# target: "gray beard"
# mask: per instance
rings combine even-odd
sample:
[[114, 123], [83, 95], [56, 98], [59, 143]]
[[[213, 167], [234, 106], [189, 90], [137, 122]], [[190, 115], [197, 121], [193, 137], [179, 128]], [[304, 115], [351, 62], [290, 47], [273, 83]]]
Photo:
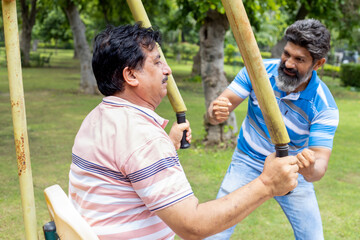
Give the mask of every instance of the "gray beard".
[[278, 77], [274, 78], [276, 79], [276, 86], [281, 90], [288, 93], [294, 92], [298, 87], [309, 79], [312, 73], [312, 69], [303, 76], [297, 73], [295, 76], [290, 76], [285, 73], [284, 72], [284, 71], [279, 68], [278, 71]]

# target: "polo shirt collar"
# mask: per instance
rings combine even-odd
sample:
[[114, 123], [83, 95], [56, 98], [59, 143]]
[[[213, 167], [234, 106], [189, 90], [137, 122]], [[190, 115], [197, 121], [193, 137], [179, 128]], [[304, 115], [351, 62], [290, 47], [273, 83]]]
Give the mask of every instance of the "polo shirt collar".
[[317, 77], [317, 73], [314, 69], [312, 72], [312, 76], [307, 86], [304, 90], [300, 92], [300, 97], [309, 100], [311, 100], [314, 95], [314, 91], [315, 93], [318, 85], [319, 85], [320, 81], [321, 80]]
[[103, 98], [103, 103], [116, 107], [130, 107], [135, 109], [150, 117], [159, 125], [164, 129], [169, 121], [169, 120], [163, 118], [158, 115], [157, 113], [150, 109], [134, 104], [126, 100], [119, 97], [113, 96], [108, 96]]

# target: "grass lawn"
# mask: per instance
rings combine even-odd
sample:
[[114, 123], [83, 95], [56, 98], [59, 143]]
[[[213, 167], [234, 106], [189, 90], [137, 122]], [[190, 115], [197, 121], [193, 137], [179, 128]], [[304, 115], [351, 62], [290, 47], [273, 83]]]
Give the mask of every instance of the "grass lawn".
[[[50, 67], [23, 69], [23, 76], [27, 121], [35, 196], [39, 240], [43, 239], [42, 226], [49, 218], [43, 194], [45, 187], [58, 183], [67, 193], [69, 168], [71, 161], [71, 150], [74, 138], [83, 119], [101, 100], [103, 96], [90, 96], [78, 93], [80, 74], [78, 61], [72, 58], [72, 51], [60, 50], [52, 55]], [[360, 93], [339, 86], [339, 79], [325, 78], [336, 99], [340, 112], [340, 124], [335, 137], [334, 148], [327, 173], [323, 179], [315, 184], [319, 204], [323, 220], [325, 239], [359, 239], [360, 231], [360, 162], [357, 158], [360, 154]], [[191, 70], [191, 64], [178, 64], [168, 60], [188, 110], [187, 117], [191, 123], [193, 135], [193, 143], [190, 149], [179, 150], [179, 157], [195, 193], [201, 203], [215, 198], [218, 189], [231, 159], [233, 149], [205, 149], [201, 143], [205, 131], [203, 127], [203, 117], [205, 106], [201, 83], [185, 81]], [[1, 54], [0, 59], [0, 239], [25, 239], [14, 143], [7, 70], [4, 63], [4, 58]], [[294, 239], [291, 227], [282, 211], [274, 200], [270, 200], [258, 208], [237, 227], [232, 239]], [[173, 122], [176, 118], [166, 97], [157, 110], [159, 114]], [[237, 120], [240, 124], [246, 112], [246, 103], [236, 110]], [[231, 78], [238, 69], [232, 66], [226, 66], [225, 70]]]

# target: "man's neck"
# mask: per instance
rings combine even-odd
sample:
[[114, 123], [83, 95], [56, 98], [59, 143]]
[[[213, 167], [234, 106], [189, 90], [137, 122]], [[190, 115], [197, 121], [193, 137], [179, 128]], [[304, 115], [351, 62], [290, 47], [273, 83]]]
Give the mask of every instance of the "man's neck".
[[150, 109], [151, 110], [155, 111], [155, 107], [151, 105], [138, 96], [133, 92], [128, 91], [127, 93], [126, 90], [122, 92], [118, 92], [113, 95], [120, 98], [121, 98], [133, 104]]

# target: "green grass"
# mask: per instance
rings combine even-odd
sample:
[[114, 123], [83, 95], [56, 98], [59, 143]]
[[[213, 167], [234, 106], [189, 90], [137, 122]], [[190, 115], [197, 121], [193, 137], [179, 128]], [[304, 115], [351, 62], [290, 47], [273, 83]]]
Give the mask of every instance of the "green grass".
[[[39, 238], [43, 239], [42, 227], [49, 219], [43, 194], [43, 189], [57, 182], [66, 192], [68, 185], [68, 173], [71, 160], [71, 150], [74, 138], [83, 119], [101, 100], [102, 96], [90, 96], [78, 93], [79, 79], [79, 61], [72, 59], [72, 51], [61, 50], [51, 58], [50, 67], [23, 69], [23, 77], [28, 130], [35, 196], [37, 220]], [[324, 225], [325, 239], [359, 239], [360, 207], [360, 162], [357, 158], [360, 154], [360, 120], [360, 93], [339, 86], [339, 79], [324, 78], [336, 98], [340, 113], [340, 124], [335, 137], [334, 148], [327, 173], [321, 181], [315, 183], [316, 190]], [[201, 202], [214, 199], [231, 159], [233, 149], [204, 149], [201, 142], [205, 132], [203, 125], [203, 117], [205, 107], [202, 84], [183, 81], [190, 75], [191, 64], [177, 64], [168, 59], [179, 88], [188, 109], [187, 117], [191, 123], [194, 143], [190, 149], [179, 151], [179, 157], [195, 193]], [[25, 239], [15, 152], [7, 71], [2, 54], [0, 60], [0, 207], [0, 239]], [[294, 239], [290, 225], [275, 200], [270, 200], [258, 208], [237, 227], [232, 239]], [[157, 110], [159, 114], [173, 122], [176, 118], [166, 97]], [[240, 124], [246, 112], [246, 103], [236, 110], [237, 120]], [[231, 78], [239, 70], [232, 66], [226, 66], [225, 70]]]

